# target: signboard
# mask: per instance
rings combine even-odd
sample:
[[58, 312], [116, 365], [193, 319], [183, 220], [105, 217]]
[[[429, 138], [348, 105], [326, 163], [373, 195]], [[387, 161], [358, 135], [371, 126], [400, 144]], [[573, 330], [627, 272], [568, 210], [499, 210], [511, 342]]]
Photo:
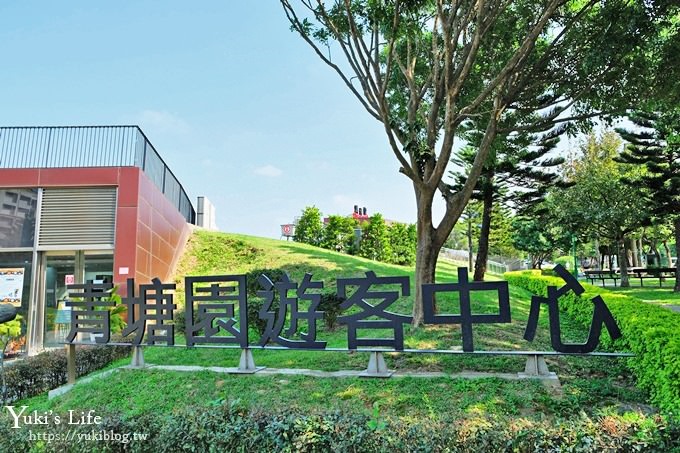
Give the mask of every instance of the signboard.
[[65, 276], [65, 285], [70, 285], [75, 284], [75, 275], [71, 274], [69, 274]]
[[0, 303], [8, 303], [17, 306], [21, 306], [24, 281], [24, 268], [0, 268]]
[[[404, 351], [404, 326], [412, 322], [412, 316], [390, 312], [388, 308], [401, 297], [411, 295], [409, 276], [379, 276], [368, 270], [363, 277], [337, 278], [335, 285], [343, 315], [337, 318], [338, 323], [347, 326], [347, 350], [359, 350], [363, 347], [378, 347], [393, 351]], [[249, 348], [248, 321], [249, 316], [246, 275], [185, 276], [185, 330], [187, 347], [204, 344], [216, 346]], [[315, 280], [308, 272], [300, 282], [293, 281], [285, 274], [275, 282], [262, 273], [257, 280], [257, 295], [264, 299], [257, 316], [267, 324], [256, 346], [263, 347], [272, 344], [291, 349], [326, 349], [327, 343], [317, 338], [317, 324], [324, 319], [325, 313], [320, 309], [324, 282]], [[469, 280], [467, 268], [458, 268], [458, 282], [423, 284], [422, 289], [425, 324], [459, 325], [463, 352], [474, 352], [473, 329], [476, 324], [511, 323], [511, 315], [508, 282], [478, 282]], [[129, 316], [128, 326], [122, 332], [123, 336], [132, 336], [132, 345], [175, 345], [173, 315], [178, 306], [174, 301], [175, 283], [165, 284], [155, 277], [151, 283], [135, 286], [134, 279], [128, 279], [126, 295], [122, 300]], [[585, 288], [559, 264], [554, 270], [565, 281], [561, 287], [548, 286], [547, 296], [533, 295], [524, 339], [531, 342], [536, 334], [541, 307], [548, 310], [550, 336], [553, 349], [560, 353], [588, 353], [594, 351], [599, 342], [601, 330], [606, 329], [612, 339], [620, 338], [621, 333], [610, 311], [599, 295], [591, 299], [594, 311], [586, 343], [563, 343], [560, 325], [558, 299], [568, 293], [583, 294]], [[66, 342], [71, 343], [78, 333], [101, 333], [96, 342], [109, 343], [110, 309], [116, 303], [102, 295], [112, 290], [112, 283], [92, 282], [68, 287], [71, 299], [65, 306], [78, 308], [71, 312], [71, 330]], [[471, 295], [478, 291], [493, 291], [497, 296], [497, 312], [480, 314], [472, 312]], [[460, 308], [456, 314], [437, 313], [433, 307], [437, 294], [457, 293]], [[374, 331], [384, 331], [383, 335], [375, 335]]]
[[285, 224], [281, 225], [281, 235], [285, 237], [293, 237], [295, 233], [295, 225], [293, 224]]

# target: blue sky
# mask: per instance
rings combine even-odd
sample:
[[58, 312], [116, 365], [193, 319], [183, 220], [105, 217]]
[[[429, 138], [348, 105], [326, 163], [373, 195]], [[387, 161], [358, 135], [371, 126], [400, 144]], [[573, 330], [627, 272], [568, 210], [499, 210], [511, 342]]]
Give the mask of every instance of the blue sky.
[[0, 126], [139, 124], [193, 198], [204, 194], [217, 206], [217, 224], [222, 230], [279, 238], [280, 224], [290, 222], [306, 205], [316, 205], [325, 214], [349, 214], [356, 203], [367, 206], [370, 213], [381, 212], [387, 218], [407, 222], [415, 222], [415, 201], [410, 183], [398, 170], [398, 164], [388, 147], [381, 125], [367, 114], [340, 81], [290, 29], [278, 1], [161, 1], [119, 2], [70, 1], [66, 2], [32, 1], [0, 2], [0, 39], [3, 43], [3, 69], [0, 73]]

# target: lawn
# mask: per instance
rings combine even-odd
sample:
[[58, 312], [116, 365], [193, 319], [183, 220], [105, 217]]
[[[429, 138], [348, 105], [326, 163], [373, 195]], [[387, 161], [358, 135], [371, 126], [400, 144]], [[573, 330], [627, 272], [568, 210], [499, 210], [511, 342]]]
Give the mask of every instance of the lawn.
[[[107, 377], [77, 386], [69, 393], [50, 401], [44, 395], [17, 403], [41, 411], [63, 412], [74, 409], [115, 411], [129, 415], [138, 415], [151, 411], [169, 411], [185, 405], [208, 406], [227, 401], [266, 411], [294, 408], [306, 413], [326, 410], [365, 414], [373, 410], [376, 402], [385, 415], [406, 420], [428, 418], [446, 419], [472, 417], [547, 419], [577, 417], [581, 414], [633, 413], [643, 417], [656, 410], [647, 404], [647, 396], [636, 387], [626, 367], [626, 359], [587, 357], [547, 358], [551, 370], [557, 372], [562, 384], [561, 391], [545, 387], [538, 381], [522, 380], [402, 377], [387, 380], [358, 378], [321, 378], [280, 375], [230, 375], [208, 371], [186, 372], [155, 370], [120, 370]], [[409, 276], [413, 285], [413, 269], [380, 263], [296, 243], [244, 236], [199, 231], [194, 234], [177, 271], [177, 300], [183, 304], [183, 275], [238, 274], [261, 268], [283, 268], [294, 281], [299, 281], [305, 272], [312, 272], [315, 280], [323, 280], [326, 289], [335, 287], [336, 277], [361, 277], [366, 270], [373, 270], [379, 276]], [[475, 350], [550, 350], [547, 316], [542, 313], [536, 338], [531, 344], [523, 339], [532, 294], [517, 288], [510, 288], [512, 323], [474, 325]], [[387, 366], [398, 371], [438, 371], [449, 373], [468, 371], [515, 373], [524, 369], [524, 357], [396, 353], [387, 353]], [[367, 353], [280, 350], [254, 350], [256, 365], [274, 368], [301, 368], [331, 371], [365, 369], [368, 359]], [[239, 351], [232, 349], [180, 348], [150, 347], [145, 348], [146, 362], [159, 365], [187, 365], [232, 367], [238, 364]], [[405, 328], [405, 348], [461, 350], [460, 328], [454, 324], [417, 329]], [[331, 347], [346, 348], [347, 329], [342, 327], [332, 330], [320, 330], [318, 337]], [[563, 337], [565, 341], [582, 342], [588, 334], [563, 315]], [[497, 309], [494, 296], [485, 292], [472, 300], [473, 312], [492, 312]], [[438, 267], [437, 282], [456, 281], [456, 267], [443, 261]], [[409, 315], [413, 296], [399, 298], [390, 310]], [[441, 312], [456, 311], [457, 297], [437, 299]], [[183, 343], [183, 336], [177, 335], [177, 343]], [[120, 360], [111, 367], [128, 363]]]
[[673, 284], [674, 280], [667, 278], [662, 287], [653, 284], [656, 280], [647, 281], [644, 283], [648, 286], [640, 287], [635, 281], [631, 280], [631, 286], [627, 288], [607, 288], [611, 291], [627, 295], [655, 305], [680, 305], [680, 293], [673, 292]]

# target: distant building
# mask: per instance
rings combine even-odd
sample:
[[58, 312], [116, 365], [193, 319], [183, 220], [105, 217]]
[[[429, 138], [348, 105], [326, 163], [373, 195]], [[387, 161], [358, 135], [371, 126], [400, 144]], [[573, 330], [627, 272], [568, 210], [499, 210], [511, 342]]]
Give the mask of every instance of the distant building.
[[[370, 216], [368, 214], [366, 207], [359, 207], [359, 205], [354, 205], [354, 210], [350, 217], [356, 220], [361, 224], [363, 222], [367, 222], [370, 220]], [[402, 223], [392, 220], [383, 218], [385, 224], [389, 226], [396, 223]], [[328, 224], [329, 220], [329, 217], [325, 217], [323, 220], [324, 225]]]
[[207, 197], [203, 196], [199, 196], [197, 200], [196, 222], [197, 226], [204, 228], [211, 231], [217, 231], [218, 229], [216, 222], [216, 215], [214, 206]]
[[361, 209], [358, 205], [354, 205], [354, 210], [352, 216], [352, 217], [360, 222], [369, 220], [369, 216], [367, 215], [367, 211], [366, 207], [361, 207]]
[[99, 126], [95, 127], [0, 127], [0, 302], [14, 303], [23, 319], [24, 336], [17, 344], [32, 355], [45, 348], [59, 346], [68, 332], [70, 319], [64, 303], [68, 295], [65, 285], [90, 281], [111, 282], [120, 287], [119, 293], [124, 293], [127, 278], [136, 278], [136, 285], [149, 283], [154, 276], [166, 281], [170, 276], [196, 218], [194, 209], [182, 186], [141, 130], [135, 126]]

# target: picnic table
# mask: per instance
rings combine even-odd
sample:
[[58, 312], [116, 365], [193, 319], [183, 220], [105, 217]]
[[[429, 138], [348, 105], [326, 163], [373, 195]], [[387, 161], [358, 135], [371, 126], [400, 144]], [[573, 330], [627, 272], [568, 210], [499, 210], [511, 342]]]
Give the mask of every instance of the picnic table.
[[586, 278], [591, 281], [593, 285], [595, 280], [600, 280], [602, 283], [603, 288], [605, 284], [605, 280], [614, 280], [614, 287], [618, 279], [620, 279], [620, 275], [612, 270], [585, 270], [584, 273]]
[[643, 279], [659, 279], [659, 287], [661, 287], [663, 282], [665, 278], [676, 278], [676, 268], [672, 267], [673, 268], [660, 268], [633, 268], [630, 270], [633, 276], [640, 279], [640, 284], [643, 288]]

